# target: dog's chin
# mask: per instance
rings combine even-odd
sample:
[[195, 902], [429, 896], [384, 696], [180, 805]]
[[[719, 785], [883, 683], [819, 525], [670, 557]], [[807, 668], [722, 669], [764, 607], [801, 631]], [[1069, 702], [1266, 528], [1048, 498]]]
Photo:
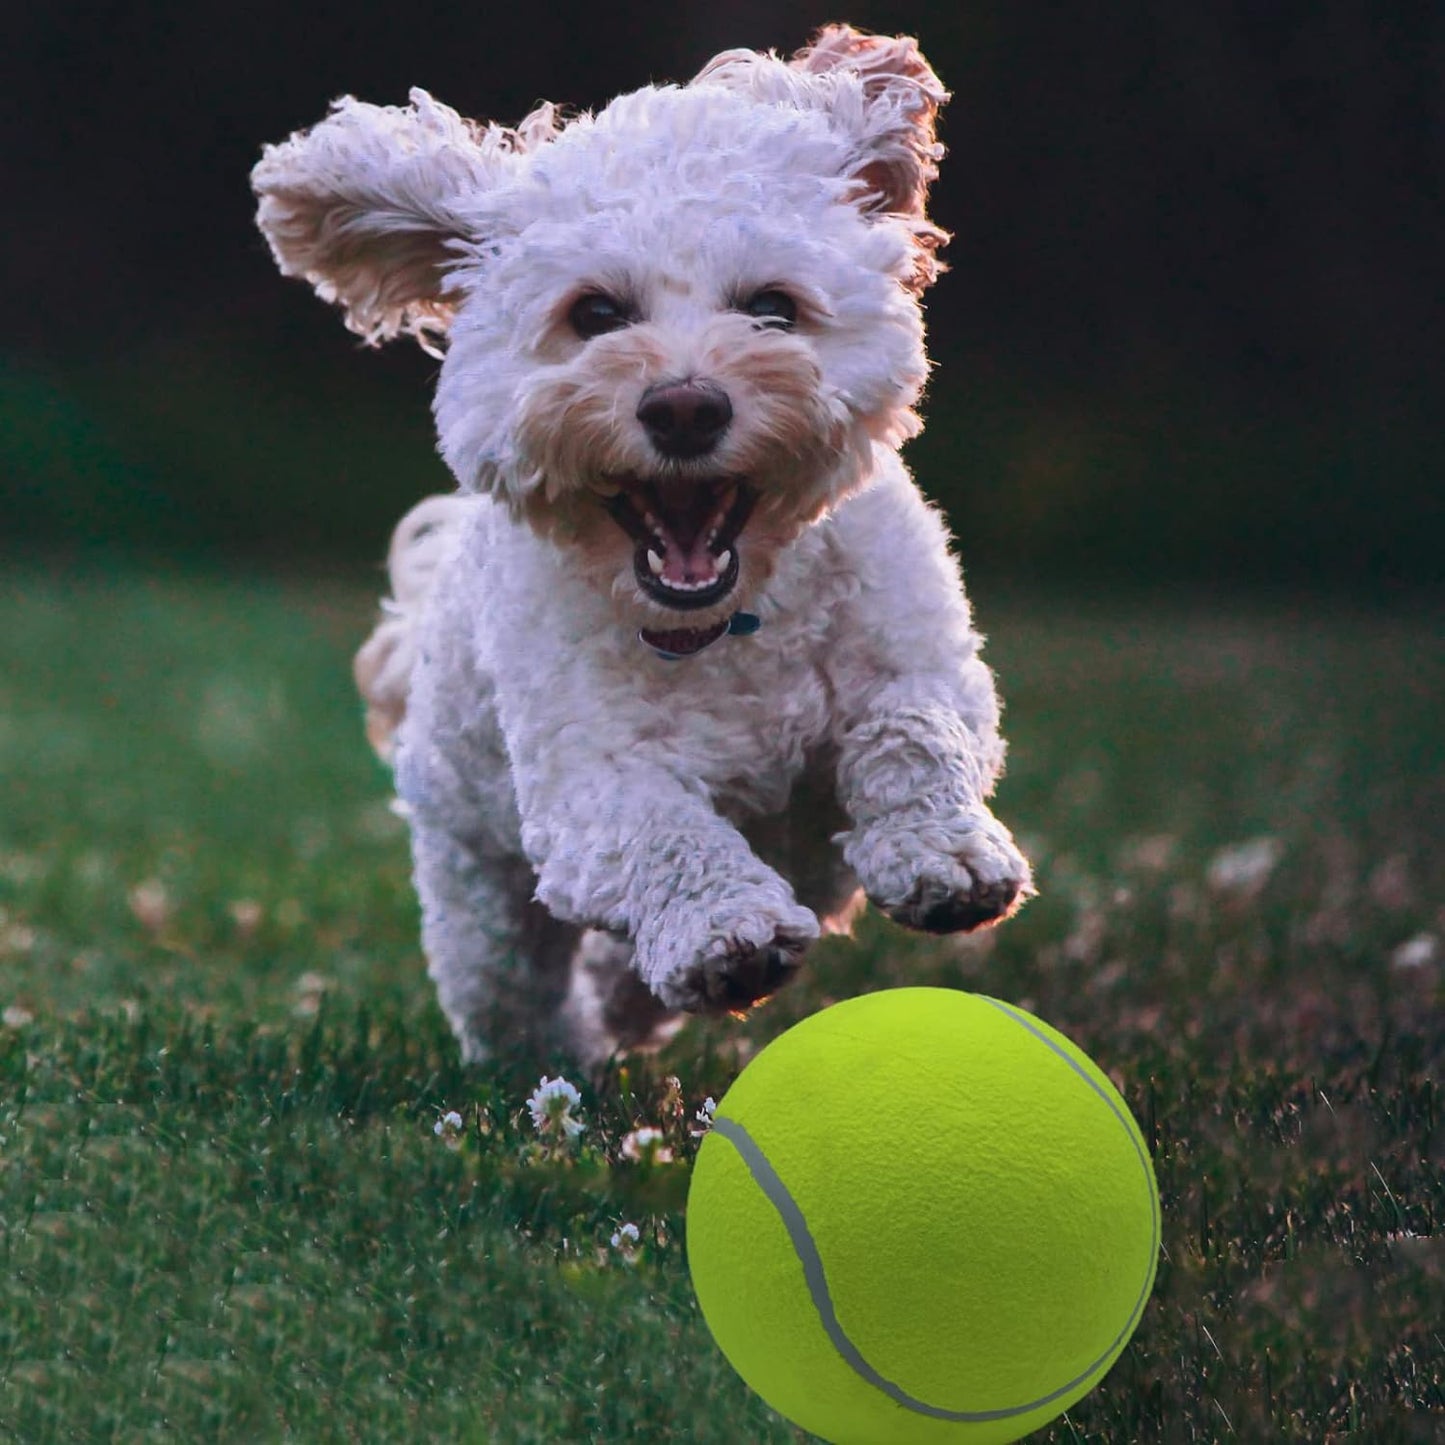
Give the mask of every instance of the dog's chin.
[[631, 614], [642, 627], [659, 628], [707, 627], [718, 621], [727, 621], [739, 610], [749, 607], [749, 598], [756, 590], [750, 567], [740, 566], [732, 578], [723, 578], [716, 587], [707, 589], [707, 599], [682, 608], [660, 599], [641, 582], [635, 565], [618, 576], [619, 592], [629, 598]]

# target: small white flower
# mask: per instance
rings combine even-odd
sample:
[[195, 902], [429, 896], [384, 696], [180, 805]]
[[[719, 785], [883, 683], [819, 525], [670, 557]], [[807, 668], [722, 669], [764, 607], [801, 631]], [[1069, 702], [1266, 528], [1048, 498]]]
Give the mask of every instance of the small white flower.
[[293, 1014], [300, 1017], [314, 1017], [320, 1009], [324, 997], [328, 990], [329, 982], [325, 976], [312, 970], [302, 974], [295, 982], [293, 986], [297, 996], [297, 1000], [293, 1007]]
[[228, 911], [237, 930], [242, 938], [248, 938], [253, 935], [264, 920], [265, 912], [263, 905], [259, 902], [251, 899], [237, 899], [228, 904]]
[[624, 1157], [634, 1161], [648, 1161], [658, 1163], [669, 1163], [673, 1161], [673, 1151], [663, 1143], [664, 1137], [662, 1130], [651, 1126], [644, 1126], [630, 1132], [622, 1141], [621, 1150]]
[[692, 1137], [699, 1138], [706, 1134], [711, 1128], [715, 1120], [716, 1102], [712, 1096], [706, 1096], [700, 1109], [696, 1111], [694, 1117], [699, 1127], [689, 1131]]
[[626, 1222], [621, 1225], [618, 1230], [611, 1235], [610, 1242], [613, 1248], [621, 1249], [635, 1247], [640, 1242], [640, 1230], [634, 1223]]
[[449, 1148], [455, 1150], [461, 1146], [464, 1121], [461, 1115], [455, 1109], [446, 1113], [435, 1122], [433, 1132]]
[[528, 1097], [527, 1104], [534, 1126], [538, 1132], [555, 1139], [571, 1139], [582, 1133], [585, 1126], [571, 1112], [581, 1105], [581, 1096], [575, 1087], [561, 1076], [551, 1080], [543, 1076], [537, 1089]]
[[1400, 944], [1392, 952], [1389, 960], [1395, 969], [1405, 971], [1423, 969], [1435, 962], [1440, 952], [1440, 941], [1431, 933], [1420, 933]]
[[159, 933], [171, 919], [174, 904], [161, 880], [151, 878], [130, 889], [128, 900], [133, 915], [146, 931], [152, 933]]
[[1283, 855], [1283, 848], [1277, 839], [1265, 836], [1222, 849], [1210, 861], [1207, 874], [1208, 885], [1215, 893], [1253, 895], [1262, 889]]

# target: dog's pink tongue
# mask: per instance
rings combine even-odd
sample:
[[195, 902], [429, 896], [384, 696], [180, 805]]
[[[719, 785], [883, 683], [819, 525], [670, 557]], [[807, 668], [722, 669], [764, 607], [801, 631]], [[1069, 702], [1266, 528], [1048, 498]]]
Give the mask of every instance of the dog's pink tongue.
[[666, 550], [663, 560], [662, 578], [667, 582], [690, 584], [700, 582], [710, 582], [717, 577], [716, 563], [702, 535], [697, 535], [684, 547], [669, 530], [666, 537]]
[[689, 584], [712, 581], [718, 572], [707, 545], [707, 536], [717, 503], [710, 490], [681, 479], [658, 482], [654, 495], [665, 547], [661, 577], [665, 582]]

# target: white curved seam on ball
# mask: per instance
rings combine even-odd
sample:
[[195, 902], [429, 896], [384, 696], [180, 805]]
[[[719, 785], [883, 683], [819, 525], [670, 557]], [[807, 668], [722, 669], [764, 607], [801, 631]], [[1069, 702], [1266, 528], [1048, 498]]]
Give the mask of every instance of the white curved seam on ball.
[[1046, 1046], [1075, 1072], [1114, 1114], [1134, 1150], [1149, 1188], [1151, 1226], [1150, 1261], [1139, 1296], [1124, 1327], [1099, 1361], [1108, 1358], [1109, 1352], [1121, 1346], [1137, 1326], [1152, 1288], [1154, 1272], [1152, 1266], [1157, 1259], [1161, 1243], [1162, 1226], [1159, 1195], [1150, 1159], [1143, 1145], [1142, 1135], [1131, 1115], [1126, 1111], [1122, 1112], [1112, 1098], [1078, 1062], [1037, 1027], [1030, 1016], [1004, 1002], [985, 995], [977, 995], [980, 999], [1012, 1019]]
[[[1018, 1417], [1044, 1407], [1089, 1380], [1133, 1332], [1149, 1295], [1153, 1271], [1146, 1268], [1144, 1285], [1127, 1322], [1097, 1360], [1075, 1378], [1034, 1400], [1015, 1406], [986, 1411], [950, 1410], [919, 1399], [877, 1371], [848, 1337], [839, 1320], [829, 1290], [822, 1259], [802, 1211], [756, 1141], [740, 1123], [722, 1115], [715, 1119], [711, 1131], [727, 1139], [739, 1153], [762, 1192], [778, 1213], [804, 1271], [805, 1283], [825, 1333], [840, 1356], [861, 1378], [910, 1411], [950, 1422], [984, 1423]], [[1024, 1027], [1074, 1070], [1123, 1124], [1148, 1179], [1152, 1171], [1134, 1132], [1107, 1094], [1074, 1060], [1037, 1029], [1000, 1001], [982, 995], [978, 996]], [[1151, 1261], [1157, 1257], [1160, 1239], [1157, 1191], [1151, 1186]]]

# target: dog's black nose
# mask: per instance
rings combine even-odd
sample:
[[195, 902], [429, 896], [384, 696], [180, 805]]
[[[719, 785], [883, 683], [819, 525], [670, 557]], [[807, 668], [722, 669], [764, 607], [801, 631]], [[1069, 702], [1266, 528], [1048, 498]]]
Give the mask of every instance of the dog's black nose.
[[636, 413], [658, 451], [666, 456], [679, 459], [697, 457], [712, 450], [728, 427], [733, 415], [728, 395], [719, 385], [705, 381], [689, 380], [684, 382], [659, 384], [649, 387], [643, 394]]

